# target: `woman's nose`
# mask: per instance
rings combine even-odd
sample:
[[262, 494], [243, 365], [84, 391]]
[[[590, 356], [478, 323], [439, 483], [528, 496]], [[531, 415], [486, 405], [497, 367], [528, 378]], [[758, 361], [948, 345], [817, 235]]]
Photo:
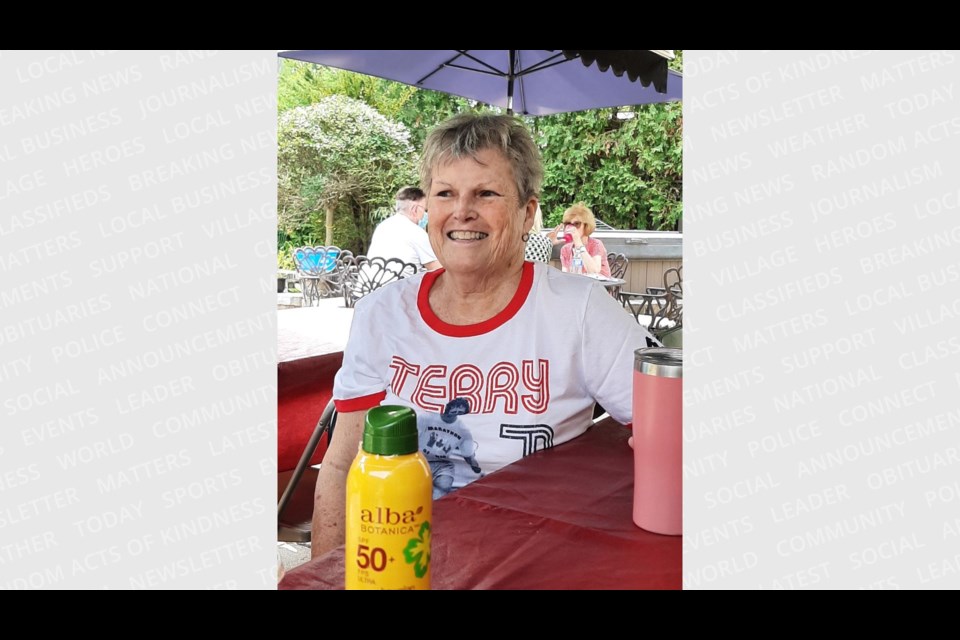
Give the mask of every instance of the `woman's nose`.
[[453, 215], [456, 220], [469, 220], [474, 218], [477, 216], [474, 198], [467, 195], [458, 197], [455, 201]]

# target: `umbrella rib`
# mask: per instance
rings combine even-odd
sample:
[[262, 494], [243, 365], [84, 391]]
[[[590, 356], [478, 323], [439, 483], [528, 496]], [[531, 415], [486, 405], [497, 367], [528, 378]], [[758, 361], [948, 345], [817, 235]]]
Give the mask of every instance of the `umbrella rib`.
[[518, 77], [533, 73], [561, 64], [568, 62], [577, 58], [557, 60], [558, 57], [562, 57], [564, 55], [562, 54], [556, 54], [526, 69], [520, 71], [515, 75]]
[[447, 64], [444, 66], [448, 67], [490, 75], [497, 77], [504, 77], [504, 73], [497, 71], [489, 71], [484, 69], [480, 69], [454, 64]]
[[456, 60], [462, 55], [459, 51], [457, 55], [442, 63], [435, 69], [428, 74], [417, 81], [416, 84], [420, 85], [432, 76]]
[[[503, 72], [468, 53], [469, 50], [456, 50], [457, 54], [441, 64], [435, 69], [425, 76], [419, 79], [415, 84], [421, 85], [432, 76], [441, 70], [448, 67], [456, 68], [469, 71], [473, 71], [501, 77], [505, 75]], [[453, 64], [461, 56], [466, 57], [487, 68], [489, 71]]]
[[[467, 57], [490, 70], [490, 72], [497, 74], [504, 77], [506, 73], [470, 54], [468, 50], [457, 50], [459, 54], [461, 54]], [[478, 69], [469, 69], [473, 70], [480, 71]]]

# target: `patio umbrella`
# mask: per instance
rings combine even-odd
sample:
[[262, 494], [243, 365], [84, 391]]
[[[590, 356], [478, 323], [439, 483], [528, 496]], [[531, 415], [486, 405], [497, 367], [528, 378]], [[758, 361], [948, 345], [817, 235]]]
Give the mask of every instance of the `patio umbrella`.
[[667, 69], [667, 59], [659, 52], [638, 50], [291, 50], [280, 52], [281, 56], [370, 75], [487, 103], [526, 115], [536, 116], [590, 109], [681, 100], [682, 76]]

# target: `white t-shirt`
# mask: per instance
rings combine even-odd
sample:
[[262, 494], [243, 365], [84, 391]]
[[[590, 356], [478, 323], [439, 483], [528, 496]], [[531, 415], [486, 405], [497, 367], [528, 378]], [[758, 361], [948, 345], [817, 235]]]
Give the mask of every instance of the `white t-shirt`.
[[367, 254], [367, 257], [398, 258], [405, 262], [414, 264], [422, 267], [429, 263], [437, 260], [431, 247], [427, 233], [407, 217], [401, 214], [395, 214], [379, 224], [374, 231]]
[[[433, 469], [435, 489], [440, 485], [459, 487], [534, 452], [576, 438], [591, 425], [595, 399], [620, 423], [631, 422], [634, 349], [658, 344], [596, 281], [525, 261], [520, 286], [505, 311], [480, 324], [463, 326], [446, 324], [433, 314], [428, 302], [429, 289], [443, 270], [425, 273], [384, 286], [357, 303], [342, 367], [336, 376], [333, 395], [339, 412], [366, 410], [383, 403], [409, 406], [418, 413], [422, 449], [431, 429], [444, 429], [436, 417], [446, 411], [456, 421], [447, 434], [456, 444], [445, 457], [429, 446], [424, 450]], [[460, 445], [470, 439], [469, 449]]]

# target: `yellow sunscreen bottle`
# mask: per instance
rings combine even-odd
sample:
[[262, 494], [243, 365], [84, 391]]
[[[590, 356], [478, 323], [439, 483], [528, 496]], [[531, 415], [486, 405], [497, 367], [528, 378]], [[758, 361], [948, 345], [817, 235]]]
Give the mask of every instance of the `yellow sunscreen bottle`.
[[361, 447], [348, 473], [346, 491], [346, 522], [345, 589], [430, 589], [432, 478], [428, 462], [419, 450], [416, 414], [410, 408], [397, 406], [381, 406], [371, 409], [366, 415]]

